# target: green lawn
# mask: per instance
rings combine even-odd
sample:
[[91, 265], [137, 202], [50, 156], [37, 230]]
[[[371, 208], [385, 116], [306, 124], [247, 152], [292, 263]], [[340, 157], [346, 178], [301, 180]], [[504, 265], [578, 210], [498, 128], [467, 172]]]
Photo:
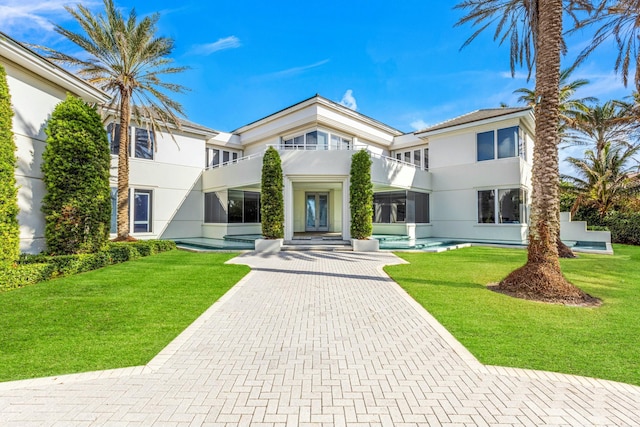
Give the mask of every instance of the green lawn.
[[640, 247], [614, 245], [615, 256], [578, 254], [580, 258], [561, 260], [563, 270], [567, 278], [586, 292], [603, 300], [603, 305], [598, 308], [581, 308], [539, 303], [515, 299], [485, 289], [487, 284], [499, 281], [511, 271], [525, 262], [527, 253], [523, 250], [480, 247], [467, 248], [443, 253], [399, 253], [398, 255], [412, 264], [391, 266], [384, 270], [433, 315], [482, 362], [486, 364], [545, 370], [600, 378], [640, 385]]
[[78, 275], [49, 281], [0, 294], [0, 381], [20, 379], [146, 364], [161, 350], [250, 270], [247, 266], [222, 265], [235, 254], [198, 254], [180, 251], [171, 251]]

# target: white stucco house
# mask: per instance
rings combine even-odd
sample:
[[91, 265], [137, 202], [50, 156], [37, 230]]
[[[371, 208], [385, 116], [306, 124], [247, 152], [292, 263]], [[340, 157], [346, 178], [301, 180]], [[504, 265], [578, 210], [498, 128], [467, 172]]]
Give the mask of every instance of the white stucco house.
[[[478, 242], [526, 243], [531, 187], [534, 117], [531, 108], [501, 108], [475, 111], [420, 131], [405, 133], [323, 97], [316, 95], [230, 132], [217, 131], [186, 121], [171, 133], [159, 132], [152, 136], [143, 128], [132, 128], [130, 157], [131, 233], [136, 238], [186, 239], [191, 238], [219, 239], [260, 234], [260, 190], [262, 155], [269, 146], [276, 147], [282, 157], [285, 207], [285, 240], [292, 240], [307, 233], [330, 234], [346, 242], [350, 237], [349, 176], [351, 157], [356, 150], [365, 149], [371, 154], [374, 191], [374, 235], [393, 235], [416, 239], [433, 237]], [[25, 252], [37, 252], [43, 249], [44, 220], [40, 208], [43, 190], [39, 165], [45, 139], [43, 128], [52, 109], [69, 92], [92, 103], [103, 104], [108, 96], [0, 33], [0, 61], [6, 67], [15, 115], [14, 121], [19, 163], [16, 173], [20, 187], [21, 249]], [[112, 147], [112, 227], [115, 232], [115, 193], [117, 170], [117, 142]], [[607, 235], [592, 235], [585, 239], [573, 223], [574, 240], [605, 240]], [[111, 141], [118, 141], [118, 125], [107, 125]]]

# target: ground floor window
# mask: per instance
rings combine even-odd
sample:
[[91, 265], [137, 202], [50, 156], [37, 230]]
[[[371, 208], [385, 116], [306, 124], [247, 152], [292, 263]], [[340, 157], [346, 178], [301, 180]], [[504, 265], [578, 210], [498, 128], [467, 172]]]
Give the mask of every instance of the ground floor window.
[[374, 210], [373, 223], [430, 223], [429, 206], [429, 194], [410, 191], [395, 191], [393, 192], [382, 192], [374, 194]]
[[518, 224], [527, 222], [527, 193], [525, 189], [516, 188], [514, 189], [501, 189], [481, 190], [477, 192], [478, 214], [478, 223], [501, 224]]
[[260, 223], [260, 193], [256, 192], [237, 190], [229, 190], [225, 192], [213, 192], [205, 193], [205, 202], [204, 223]]
[[133, 217], [134, 218], [133, 225], [133, 231], [137, 233], [140, 232], [152, 232], [152, 190], [145, 190], [135, 189], [134, 192]]
[[110, 229], [110, 233], [117, 233], [117, 187], [110, 187], [111, 205], [111, 212]]

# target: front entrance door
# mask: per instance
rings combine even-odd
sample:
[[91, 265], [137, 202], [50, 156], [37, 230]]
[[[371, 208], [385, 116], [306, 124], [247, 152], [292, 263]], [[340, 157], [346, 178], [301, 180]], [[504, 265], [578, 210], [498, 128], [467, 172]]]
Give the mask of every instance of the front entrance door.
[[329, 231], [329, 226], [328, 220], [329, 216], [329, 193], [306, 193], [306, 224], [305, 231]]

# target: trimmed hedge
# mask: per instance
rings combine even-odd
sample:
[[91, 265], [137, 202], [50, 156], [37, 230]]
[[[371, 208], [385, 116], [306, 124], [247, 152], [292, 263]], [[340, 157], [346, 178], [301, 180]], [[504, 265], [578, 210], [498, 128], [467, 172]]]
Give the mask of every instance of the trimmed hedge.
[[361, 150], [352, 156], [350, 175], [350, 196], [351, 218], [351, 228], [350, 226], [351, 237], [355, 239], [365, 239], [372, 235], [373, 207], [373, 185], [371, 181], [371, 168], [372, 162], [369, 154], [366, 150]]
[[48, 122], [45, 130], [48, 136], [43, 157], [42, 170], [46, 191], [41, 209], [45, 215], [45, 237], [47, 245], [47, 252], [53, 255], [92, 253], [99, 251], [108, 241], [111, 215], [111, 200], [109, 184], [109, 177], [111, 160], [107, 135], [100, 116], [95, 107], [90, 106], [82, 100], [67, 94], [67, 98], [56, 106]]
[[37, 255], [21, 255], [17, 266], [0, 267], [0, 292], [19, 288], [46, 280], [81, 273], [159, 253], [176, 249], [176, 242], [165, 240], [149, 240], [147, 241], [125, 242], [109, 242], [104, 249], [96, 253], [53, 256], [41, 254]]
[[284, 211], [283, 188], [283, 175], [280, 156], [277, 150], [273, 147], [269, 147], [264, 154], [261, 179], [261, 220], [262, 234], [265, 239], [279, 239], [284, 237]]
[[0, 65], [0, 264], [12, 264], [19, 257], [19, 227], [17, 219], [18, 211], [16, 178], [15, 180], [16, 148], [12, 127], [13, 111], [11, 107], [11, 101], [7, 82], [5, 69]]

